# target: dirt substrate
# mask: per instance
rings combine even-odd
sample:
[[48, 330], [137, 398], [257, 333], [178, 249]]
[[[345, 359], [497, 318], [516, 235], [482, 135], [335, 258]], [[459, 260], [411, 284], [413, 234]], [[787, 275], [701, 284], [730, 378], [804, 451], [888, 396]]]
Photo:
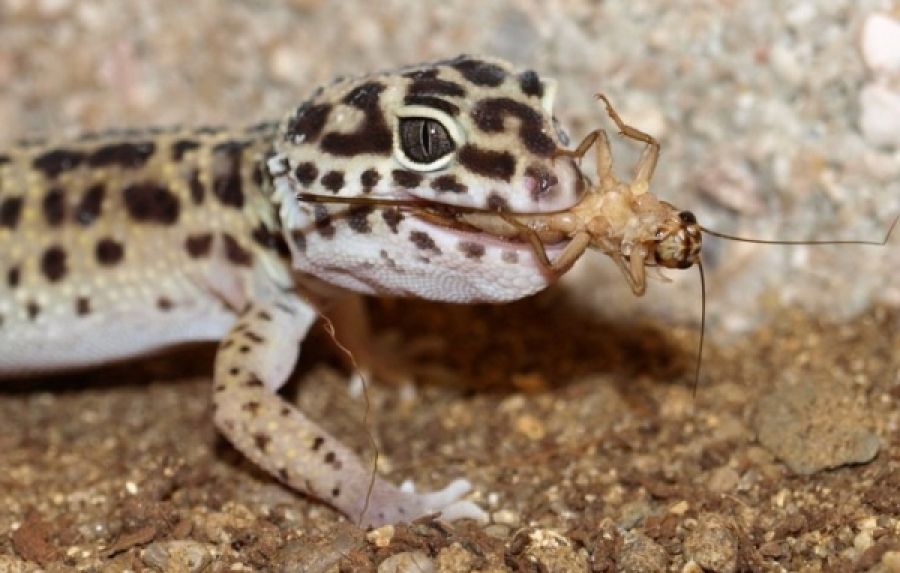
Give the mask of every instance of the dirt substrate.
[[[786, 310], [775, 324], [724, 347], [711, 335], [696, 396], [690, 386], [697, 332], [644, 325], [603, 323], [569, 304], [561, 288], [538, 297], [512, 305], [464, 307], [371, 302], [382, 335], [399, 337], [401, 347], [422, 346], [420, 361], [434, 370], [415, 391], [381, 386], [370, 389], [372, 430], [381, 452], [382, 471], [395, 481], [413, 477], [420, 487], [436, 487], [464, 475], [476, 485], [472, 499], [491, 512], [492, 523], [423, 521], [366, 533], [326, 506], [290, 492], [243, 460], [213, 429], [209, 408], [211, 348], [196, 348], [147, 361], [63, 378], [32, 381], [0, 395], [0, 532], [0, 570], [202, 571], [702, 571], [769, 570], [810, 571], [896, 571], [900, 560], [900, 417], [895, 406], [900, 394], [900, 312], [875, 309], [852, 323], [834, 325]], [[304, 348], [302, 368], [284, 394], [362, 451], [370, 439], [360, 423], [365, 402], [351, 397], [326, 337], [321, 333]], [[444, 369], [457, 373], [455, 378], [435, 375]]]

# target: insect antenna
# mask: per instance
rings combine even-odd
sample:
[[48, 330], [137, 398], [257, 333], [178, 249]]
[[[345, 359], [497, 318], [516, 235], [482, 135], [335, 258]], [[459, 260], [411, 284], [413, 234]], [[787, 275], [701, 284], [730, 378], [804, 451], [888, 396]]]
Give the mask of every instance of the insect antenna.
[[696, 399], [696, 395], [699, 384], [704, 346], [706, 325], [706, 283], [704, 269], [701, 260], [698, 259], [697, 264], [701, 285], [701, 323], [700, 334], [695, 371], [694, 382], [692, 390], [693, 398]]
[[751, 243], [762, 244], [801, 245], [833, 245], [846, 244], [884, 246], [888, 243], [900, 219], [900, 213], [893, 220], [886, 233], [883, 239], [879, 241], [871, 240], [770, 240], [751, 238], [736, 236], [714, 231], [706, 227], [701, 226], [701, 230], [706, 234], [729, 240]]

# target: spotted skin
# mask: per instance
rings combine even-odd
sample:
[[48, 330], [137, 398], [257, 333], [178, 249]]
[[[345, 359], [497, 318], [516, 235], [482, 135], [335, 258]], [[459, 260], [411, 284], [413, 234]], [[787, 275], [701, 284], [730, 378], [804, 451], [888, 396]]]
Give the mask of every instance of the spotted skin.
[[[249, 459], [292, 488], [319, 497], [364, 526], [407, 520], [440, 510], [447, 519], [485, 516], [474, 504], [460, 499], [470, 487], [463, 479], [435, 493], [415, 493], [376, 478], [367, 503], [371, 470], [338, 440], [276, 394], [294, 368], [300, 345], [323, 303], [322, 283], [335, 292], [400, 295], [459, 302], [514, 300], [541, 290], [553, 280], [526, 245], [436, 223], [419, 211], [380, 204], [356, 205], [311, 202], [298, 195], [306, 193], [323, 197], [417, 200], [448, 212], [469, 206], [498, 211], [539, 213], [566, 209], [578, 201], [586, 186], [572, 158], [555, 156], [561, 140], [551, 111], [553, 88], [534, 72], [517, 70], [502, 61], [465, 57], [338, 81], [317, 91], [279, 123], [264, 123], [244, 129], [161, 129], [91, 135], [72, 141], [24, 145], [0, 154], [0, 375], [11, 376], [89, 366], [139, 355], [183, 341], [220, 340], [214, 372], [215, 423]], [[434, 149], [430, 141], [410, 156], [399, 126], [411, 116], [430, 127], [427, 135], [452, 146], [437, 162], [425, 166], [409, 159]]]

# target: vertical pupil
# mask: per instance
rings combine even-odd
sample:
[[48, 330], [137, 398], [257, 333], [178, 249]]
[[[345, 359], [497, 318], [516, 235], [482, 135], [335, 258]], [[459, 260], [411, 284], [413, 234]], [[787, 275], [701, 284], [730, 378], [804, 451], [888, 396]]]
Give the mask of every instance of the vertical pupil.
[[431, 158], [432, 148], [432, 135], [434, 131], [434, 126], [428, 121], [422, 121], [421, 144], [425, 157]]

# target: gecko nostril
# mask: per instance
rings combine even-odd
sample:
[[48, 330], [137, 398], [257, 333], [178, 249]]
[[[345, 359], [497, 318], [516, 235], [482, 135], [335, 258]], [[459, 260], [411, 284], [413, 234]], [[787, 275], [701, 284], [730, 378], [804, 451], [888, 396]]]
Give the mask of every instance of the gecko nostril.
[[531, 165], [525, 171], [526, 177], [530, 177], [535, 183], [532, 189], [532, 198], [536, 201], [542, 196], [546, 194], [559, 183], [558, 177], [553, 173], [543, 166]]

